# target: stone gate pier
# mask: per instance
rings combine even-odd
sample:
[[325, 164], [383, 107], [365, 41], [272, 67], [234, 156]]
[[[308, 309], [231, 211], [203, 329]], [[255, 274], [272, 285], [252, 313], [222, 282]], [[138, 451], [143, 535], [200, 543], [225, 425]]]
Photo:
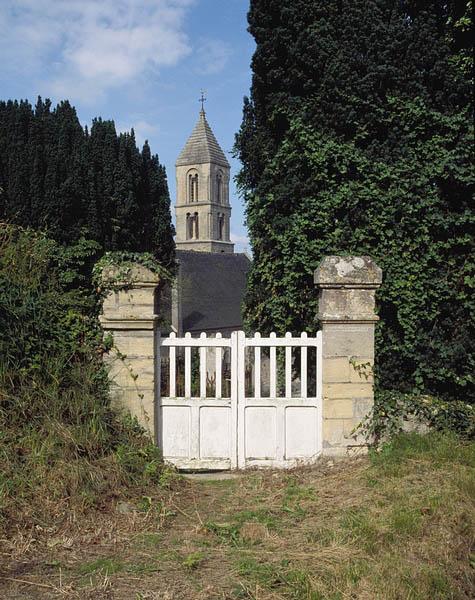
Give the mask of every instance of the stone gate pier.
[[323, 259], [314, 274], [314, 280], [319, 292], [318, 317], [322, 325], [323, 343], [323, 410], [322, 439], [324, 455], [344, 455], [352, 447], [364, 446], [364, 440], [354, 439], [350, 434], [372, 408], [373, 395], [374, 332], [378, 317], [375, 313], [375, 293], [382, 283], [382, 271], [370, 257], [341, 256], [328, 256]]
[[[155, 313], [155, 299], [160, 279], [157, 274], [140, 265], [136, 265], [127, 272], [127, 282], [122, 289], [110, 292], [103, 304], [103, 313], [100, 319], [105, 333], [113, 335], [113, 348], [105, 358], [111, 382], [111, 399], [114, 404], [134, 416], [154, 440], [156, 428], [156, 388], [158, 384], [156, 370], [156, 332], [158, 324], [158, 317]], [[119, 271], [115, 267], [103, 274], [110, 280], [119, 275], [119, 279], [116, 283], [117, 287], [121, 286]]]

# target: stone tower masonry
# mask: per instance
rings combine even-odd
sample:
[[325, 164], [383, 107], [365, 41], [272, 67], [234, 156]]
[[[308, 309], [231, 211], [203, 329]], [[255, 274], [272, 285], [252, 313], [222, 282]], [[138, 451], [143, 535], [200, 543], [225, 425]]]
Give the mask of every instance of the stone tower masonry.
[[229, 188], [230, 166], [207, 121], [205, 112], [202, 108], [197, 123], [176, 162], [177, 199], [176, 204], [176, 250], [188, 250], [221, 253], [234, 253], [234, 246], [230, 239], [230, 221], [231, 207], [229, 201]]

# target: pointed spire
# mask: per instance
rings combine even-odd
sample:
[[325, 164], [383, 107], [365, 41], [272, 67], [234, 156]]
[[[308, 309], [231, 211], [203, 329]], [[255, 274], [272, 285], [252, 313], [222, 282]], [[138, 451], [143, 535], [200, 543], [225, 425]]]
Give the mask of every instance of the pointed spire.
[[205, 112], [203, 106], [200, 111], [199, 118], [190, 136], [176, 162], [176, 166], [210, 163], [218, 164], [224, 167], [230, 168], [229, 163], [224, 153], [216, 139], [207, 121]]

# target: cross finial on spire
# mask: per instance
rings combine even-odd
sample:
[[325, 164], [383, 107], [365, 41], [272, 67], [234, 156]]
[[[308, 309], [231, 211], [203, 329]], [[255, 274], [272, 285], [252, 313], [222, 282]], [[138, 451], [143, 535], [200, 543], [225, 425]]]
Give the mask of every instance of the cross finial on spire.
[[205, 90], [201, 90], [201, 96], [199, 100], [201, 103], [201, 113], [205, 114], [204, 113], [204, 102], [206, 101]]

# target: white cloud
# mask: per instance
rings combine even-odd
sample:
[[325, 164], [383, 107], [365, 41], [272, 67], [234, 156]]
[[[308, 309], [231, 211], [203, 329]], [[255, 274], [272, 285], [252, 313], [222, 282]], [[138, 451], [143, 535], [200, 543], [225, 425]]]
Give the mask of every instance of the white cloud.
[[250, 253], [250, 243], [248, 237], [230, 232], [230, 238], [233, 243], [235, 243], [237, 251], [246, 252]]
[[138, 147], [141, 148], [145, 140], [150, 140], [152, 136], [156, 135], [159, 131], [158, 125], [149, 122], [144, 119], [139, 118], [130, 122], [130, 124], [120, 123], [116, 125], [117, 131], [122, 132], [129, 132], [133, 127], [136, 141]]
[[183, 29], [186, 10], [196, 0], [2, 0], [0, 10], [0, 53], [3, 65], [24, 73], [46, 73], [46, 81], [42, 87], [59, 96], [67, 96], [76, 99], [92, 101], [110, 91], [132, 82], [142, 76], [176, 64], [191, 52], [188, 39]]
[[201, 39], [196, 52], [196, 65], [195, 69], [198, 74], [207, 75], [211, 75], [219, 73], [224, 69], [231, 54], [231, 50], [228, 44], [220, 40], [212, 39]]
[[232, 242], [239, 243], [245, 245], [249, 245], [249, 240], [247, 236], [240, 235], [233, 232], [231, 232], [230, 237]]

